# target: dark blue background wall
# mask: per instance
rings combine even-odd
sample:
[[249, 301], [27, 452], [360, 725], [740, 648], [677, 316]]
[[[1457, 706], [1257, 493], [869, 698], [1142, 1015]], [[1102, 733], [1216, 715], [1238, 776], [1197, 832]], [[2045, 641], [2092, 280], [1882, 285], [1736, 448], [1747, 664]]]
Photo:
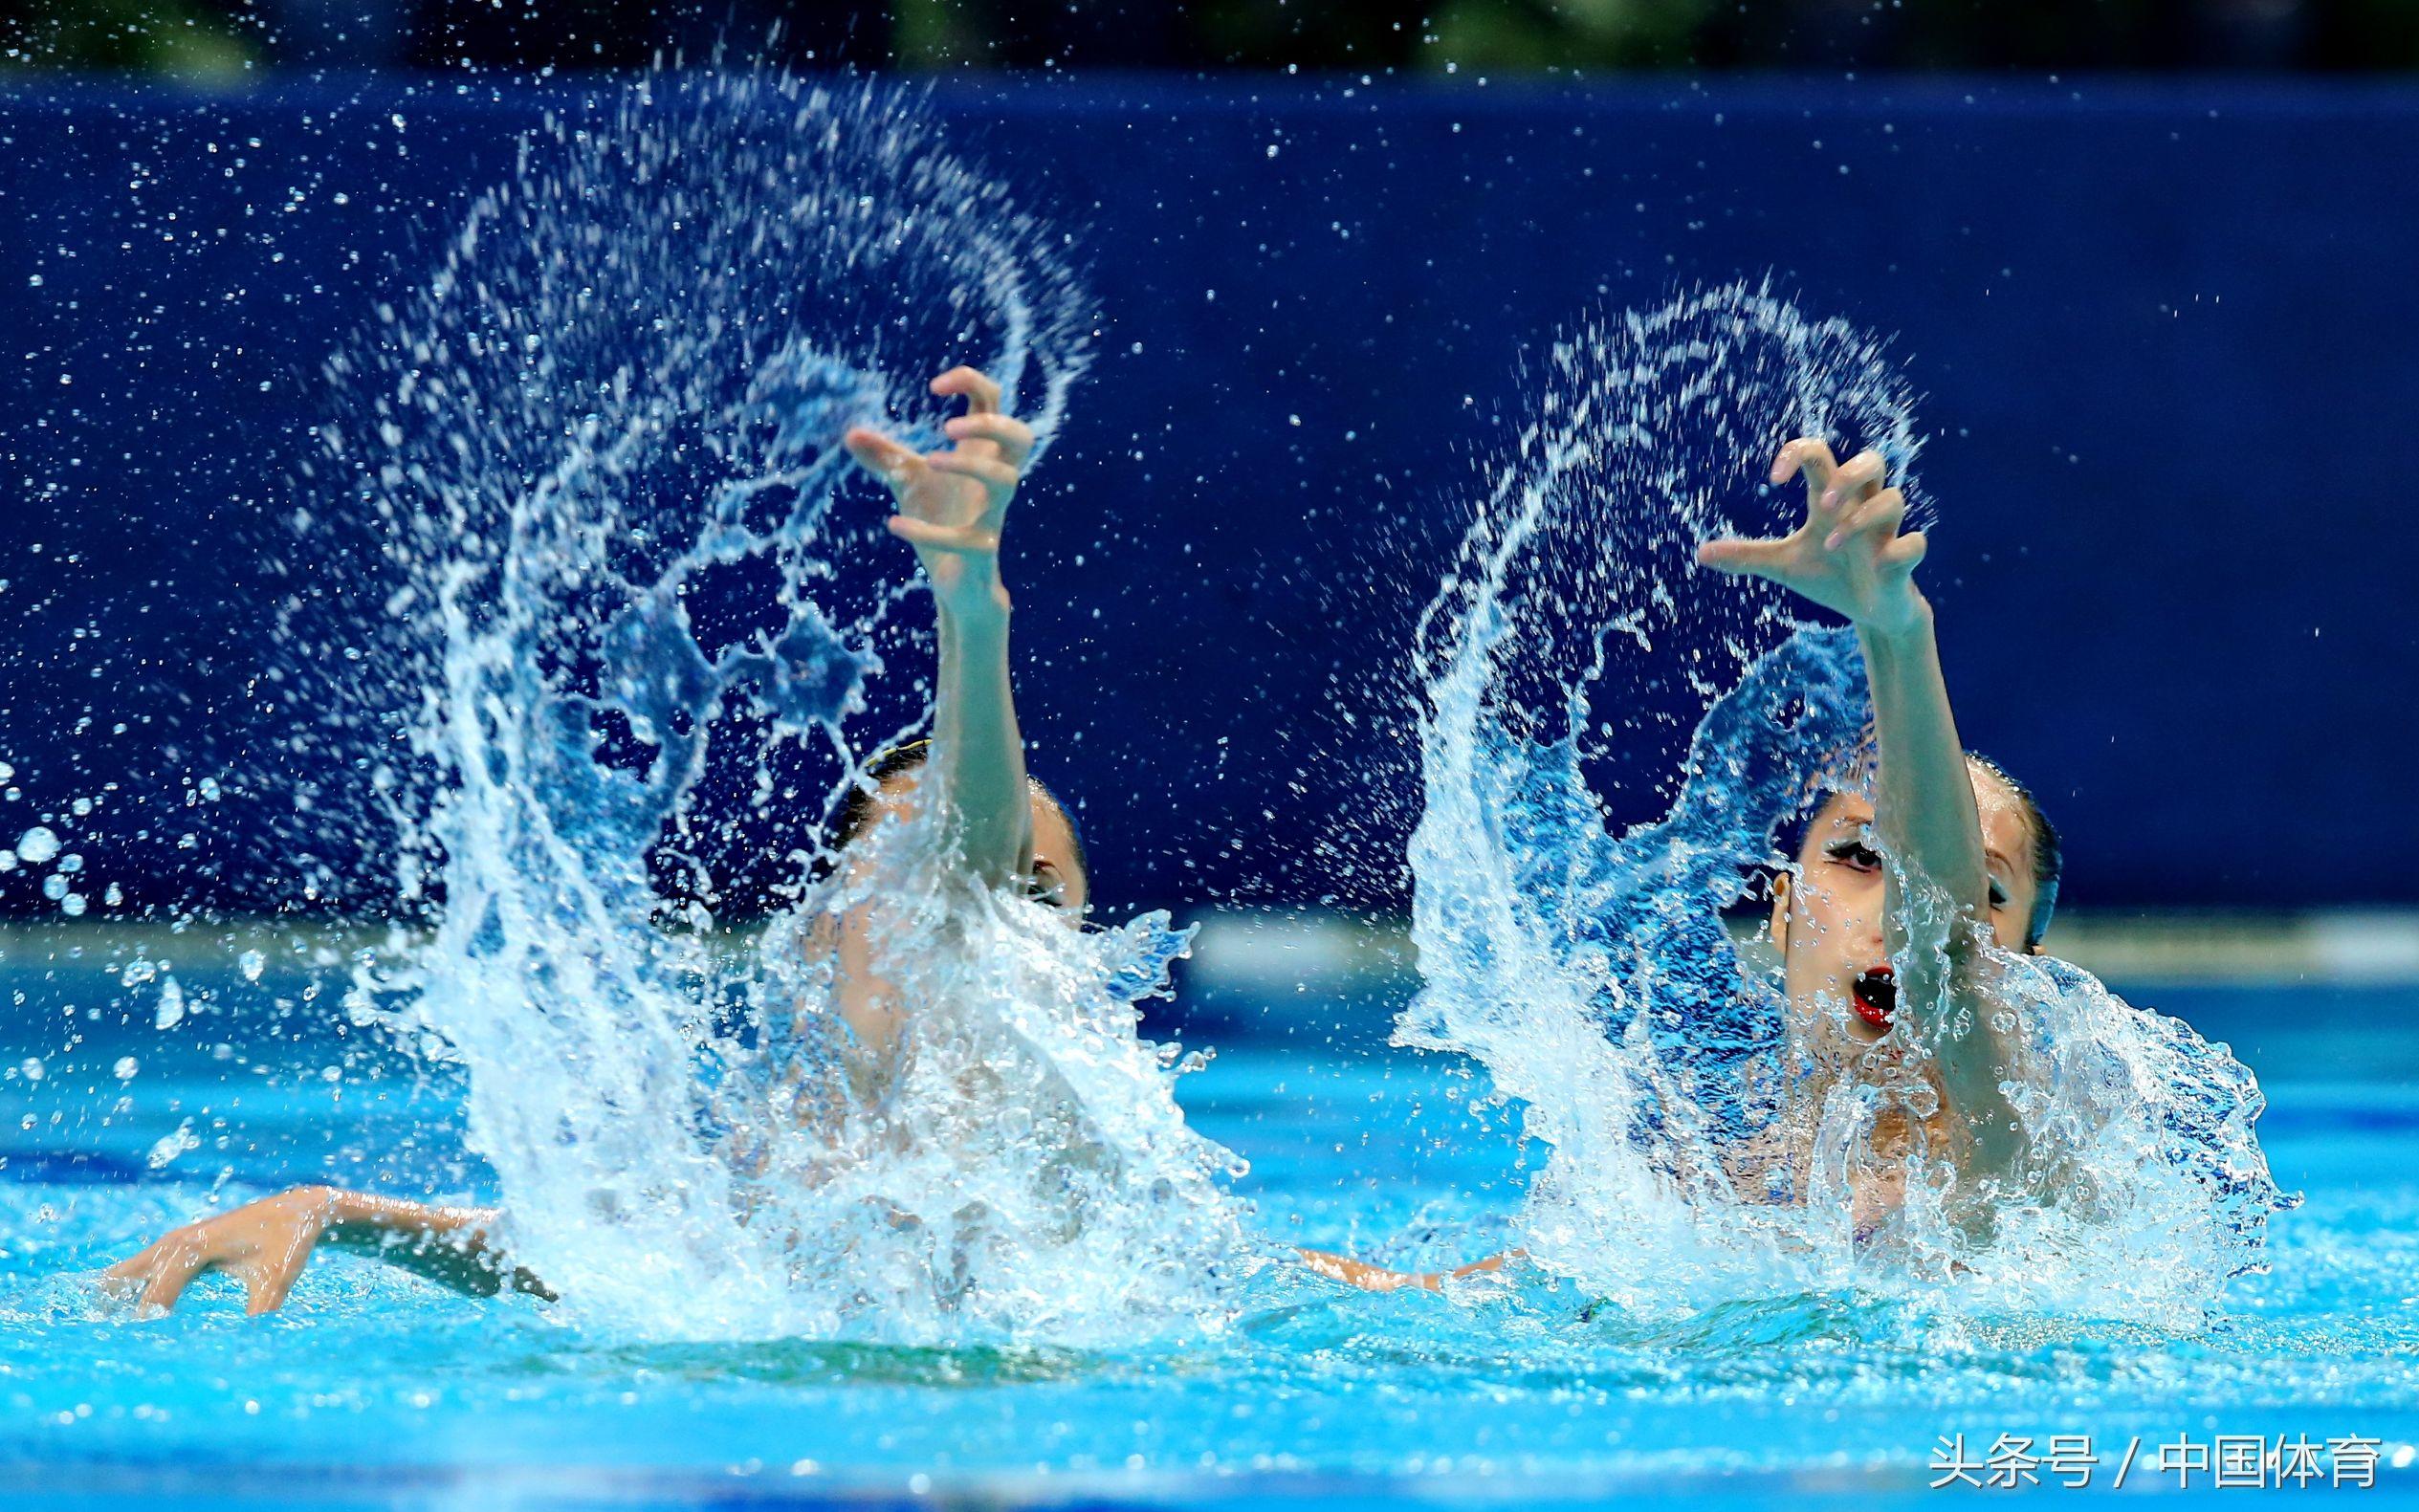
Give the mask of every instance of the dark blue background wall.
[[[1653, 304], [1676, 284], [1773, 275], [1810, 310], [1892, 334], [1932, 435], [1924, 474], [1944, 517], [1928, 570], [1967, 734], [2035, 783], [2068, 830], [2078, 905], [2296, 905], [2419, 900], [2410, 702], [2419, 686], [2418, 577], [2405, 502], [2416, 452], [2419, 90], [2331, 84], [1770, 80], [1412, 89], [1334, 78], [1190, 85], [1155, 79], [941, 87], [933, 102], [958, 142], [1078, 231], [1106, 322], [1095, 374], [1017, 526], [1025, 698], [1042, 769], [1085, 802], [1103, 890], [1116, 898], [1392, 901], [1415, 775], [1401, 737], [1403, 647], [1466, 516], [1468, 463], [1524, 406], [1510, 375], [1554, 326], [1594, 305]], [[318, 366], [373, 302], [419, 278], [472, 193], [500, 176], [539, 98], [447, 83], [295, 89], [216, 100], [72, 90], [0, 97], [0, 412], [11, 502], [0, 524], [0, 619], [15, 637], [0, 686], [0, 747], [27, 792], [0, 828], [113, 781], [90, 843], [138, 900], [191, 891], [233, 905], [289, 894], [301, 863], [269, 821], [292, 795], [273, 788], [180, 817], [184, 775], [256, 770], [285, 733], [255, 713], [288, 500], [275, 479], [325, 405]], [[1373, 864], [1338, 885], [1315, 843], [1340, 833]], [[341, 873], [376, 865], [330, 843]], [[7, 903], [41, 907], [22, 873]]]

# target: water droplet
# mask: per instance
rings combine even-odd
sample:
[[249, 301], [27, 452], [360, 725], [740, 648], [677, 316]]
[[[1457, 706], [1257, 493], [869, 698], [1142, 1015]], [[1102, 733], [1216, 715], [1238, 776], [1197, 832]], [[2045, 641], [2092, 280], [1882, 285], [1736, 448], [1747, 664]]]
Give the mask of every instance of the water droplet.
[[147, 1157], [148, 1168], [157, 1171], [165, 1168], [191, 1150], [199, 1148], [201, 1141], [192, 1131], [192, 1121], [188, 1116], [176, 1130], [161, 1139], [152, 1146]]

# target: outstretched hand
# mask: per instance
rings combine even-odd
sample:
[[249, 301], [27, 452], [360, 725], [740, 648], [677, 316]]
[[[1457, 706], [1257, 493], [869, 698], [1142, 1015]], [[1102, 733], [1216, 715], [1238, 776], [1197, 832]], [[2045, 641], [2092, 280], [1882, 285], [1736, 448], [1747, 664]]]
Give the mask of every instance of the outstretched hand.
[[135, 1301], [140, 1316], [156, 1317], [171, 1310], [194, 1278], [218, 1270], [236, 1277], [246, 1291], [248, 1314], [258, 1317], [281, 1306], [335, 1215], [333, 1194], [324, 1188], [303, 1186], [173, 1231], [102, 1273], [103, 1288]]
[[1887, 486], [1886, 462], [1879, 452], [1866, 449], [1842, 466], [1836, 463], [1826, 442], [1803, 437], [1782, 447], [1772, 465], [1770, 481], [1780, 485], [1794, 471], [1803, 475], [1808, 500], [1807, 520], [1786, 537], [1715, 539], [1699, 546], [1698, 562], [1723, 572], [1767, 579], [1847, 618], [1860, 628], [1886, 634], [1905, 629], [1919, 621], [1925, 605], [1911, 578], [1928, 547], [1923, 531], [1900, 533], [1907, 506], [1901, 490]]
[[1002, 520], [1035, 442], [1030, 427], [1001, 412], [1001, 385], [973, 367], [958, 366], [933, 380], [930, 390], [938, 396], [963, 395], [968, 411], [944, 425], [952, 448], [920, 454], [875, 430], [860, 427], [847, 432], [844, 444], [860, 466], [888, 484], [900, 511], [888, 521], [890, 532], [913, 545], [939, 603], [957, 612], [1006, 607], [1006, 594], [998, 570]]

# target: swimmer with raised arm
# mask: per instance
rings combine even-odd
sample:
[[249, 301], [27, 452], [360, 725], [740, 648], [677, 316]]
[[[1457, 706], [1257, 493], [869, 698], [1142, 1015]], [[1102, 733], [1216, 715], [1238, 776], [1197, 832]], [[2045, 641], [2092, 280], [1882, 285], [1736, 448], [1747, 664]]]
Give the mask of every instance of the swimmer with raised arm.
[[[1844, 1019], [1858, 1045], [1875, 1043], [1892, 1027], [1902, 1001], [1914, 1013], [1942, 1101], [1927, 1122], [1928, 1147], [1946, 1150], [1962, 1182], [2013, 1177], [2027, 1149], [2020, 1123], [2003, 1086], [2015, 1079], [2015, 1046], [2001, 1028], [1982, 966], [1987, 947], [2037, 953], [2055, 905], [2061, 862], [2058, 837], [2027, 789], [1960, 743], [1941, 667], [1932, 608], [1912, 579], [1927, 549], [1922, 531], [1902, 533], [1907, 504], [1875, 450], [1839, 465], [1820, 439], [1788, 443], [1773, 462], [1772, 481], [1803, 476], [1808, 519], [1785, 538], [1707, 541], [1698, 559], [1719, 571], [1765, 578], [1849, 619], [1859, 643], [1873, 712], [1876, 767], [1871, 800], [1845, 782], [1815, 812], [1799, 845], [1794, 870], [1776, 882], [1769, 933], [1782, 955], [1792, 1043], [1806, 1044]], [[1910, 1129], [1888, 1113], [1874, 1141], [1884, 1165], [1854, 1193], [1855, 1223], [1862, 1235], [1900, 1202]], [[1788, 1168], [1789, 1190], [1803, 1197], [1808, 1151], [1785, 1149], [1766, 1152]]]
[[[2014, 1046], [1998, 1027], [1983, 963], [1987, 947], [2037, 953], [2055, 904], [2061, 863], [2059, 840], [2030, 793], [1992, 763], [1961, 747], [1941, 669], [1932, 609], [1912, 578], [1927, 548], [1922, 531], [1901, 533], [1907, 507], [1879, 452], [1866, 451], [1841, 465], [1820, 439], [1795, 439], [1781, 449], [1770, 469], [1775, 485], [1798, 474], [1806, 487], [1807, 519], [1783, 538], [1709, 540], [1697, 555], [1705, 567], [1767, 579], [1851, 621], [1864, 660], [1874, 720], [1877, 777], [1870, 797], [1842, 779], [1809, 821], [1791, 870], [1776, 881], [1768, 931], [1782, 959], [1789, 1043], [1818, 1062], [1844, 1032], [1850, 1052], [1880, 1041], [1904, 1010], [1931, 1054], [1925, 1068], [1941, 1096], [1921, 1132], [1925, 1149], [1946, 1152], [1962, 1183], [2013, 1177], [2028, 1149], [2004, 1085], [2014, 1079]], [[1724, 1161], [1732, 1191], [1805, 1201], [1813, 1159], [1805, 1127], [1786, 1116], [1771, 1135], [1741, 1143]], [[1874, 1166], [1852, 1183], [1853, 1223], [1866, 1237], [1902, 1202], [1906, 1157], [1918, 1137], [1902, 1112], [1884, 1111], [1873, 1133]], [[1440, 1286], [1446, 1276], [1397, 1272], [1335, 1256], [1305, 1252], [1314, 1269], [1370, 1290]], [[1450, 1274], [1496, 1268], [1505, 1256]]]
[[[938, 672], [932, 739], [884, 756], [844, 811], [834, 844], [846, 856], [852, 842], [930, 794], [942, 807], [948, 854], [986, 887], [1017, 890], [1077, 923], [1088, 904], [1089, 881], [1079, 838], [1067, 810], [1027, 773], [1012, 695], [1008, 655], [1010, 598], [1000, 572], [1001, 525], [1035, 440], [1030, 427], [1001, 412], [1000, 385], [973, 368], [957, 367], [932, 381], [935, 395], [964, 398], [968, 412], [945, 423], [952, 447], [922, 455], [869, 428], [851, 430], [845, 443], [858, 464], [890, 486], [898, 509], [888, 529], [913, 547], [930, 581], [937, 613]], [[105, 1282], [153, 1316], [172, 1308], [196, 1277], [217, 1270], [239, 1280], [253, 1316], [279, 1308], [313, 1253], [323, 1244], [375, 1256], [466, 1294], [490, 1296], [507, 1287], [552, 1298], [543, 1281], [508, 1261], [494, 1241], [498, 1210], [437, 1205], [306, 1185], [173, 1231], [104, 1272]], [[820, 940], [837, 953], [837, 1007], [853, 1037], [858, 1067], [875, 1075], [896, 1051], [908, 1007], [873, 968], [876, 943], [885, 928], [883, 898], [868, 892]]]

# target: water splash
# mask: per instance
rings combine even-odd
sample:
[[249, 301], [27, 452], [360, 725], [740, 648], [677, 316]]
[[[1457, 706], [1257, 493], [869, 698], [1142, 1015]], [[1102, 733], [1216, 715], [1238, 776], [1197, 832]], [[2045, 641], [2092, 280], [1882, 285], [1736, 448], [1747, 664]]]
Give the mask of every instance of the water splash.
[[[1840, 322], [1811, 322], [1768, 291], [1733, 285], [1581, 328], [1555, 343], [1537, 416], [1521, 434], [1422, 628], [1424, 814], [1414, 838], [1415, 933], [1425, 987], [1397, 1022], [1400, 1042], [1476, 1056], [1548, 1150], [1522, 1216], [1522, 1243], [1540, 1261], [1638, 1311], [1694, 1307], [1739, 1296], [1954, 1282], [1982, 1307], [2194, 1315], [2231, 1275], [2257, 1265], [2266, 1214], [2282, 1204], [2252, 1131], [2263, 1102], [2247, 1069], [2177, 1021], [2127, 1006], [2084, 972], [2054, 960], [1991, 953], [1992, 993], [2022, 1025], [2015, 1104], [2041, 1156], [2015, 1192], [1976, 1192], [1918, 1142], [1896, 1216], [1858, 1235], [1850, 1195], [1891, 1163], [1876, 1148], [1882, 1128], [1935, 1107], [1923, 1046], [1903, 1032], [1843, 1065], [1792, 1035], [1776, 985], [1736, 948], [1723, 913], [1747, 899], [1760, 869], [1783, 866], [1775, 831], [1869, 754], [1863, 670], [1849, 632], [1797, 626], [1777, 590], [1696, 572], [1692, 551], [1710, 535], [1786, 531], [1799, 492], [1767, 487], [1762, 471], [1783, 439], [1805, 433], [1884, 451], [1924, 524], [1909, 392], [1872, 342]], [[1677, 704], [1695, 724], [1678, 784], [1655, 820], [1623, 826], [1601, 779]]]
[[[896, 588], [838, 613], [847, 533], [826, 508], [847, 466], [839, 437], [859, 423], [931, 446], [943, 412], [923, 383], [957, 361], [993, 373], [1046, 448], [1084, 361], [1089, 312], [1050, 234], [952, 156], [899, 94], [756, 75], [654, 76], [598, 108], [559, 115], [524, 145], [514, 179], [477, 200], [432, 282], [333, 366], [350, 404], [319, 466], [384, 532], [394, 643], [381, 661], [412, 757], [375, 770], [402, 838], [406, 923], [348, 998], [355, 1017], [469, 1068], [468, 1139], [501, 1182], [515, 1257], [609, 1326], [690, 1337], [847, 1334], [919, 1341], [1103, 1334], [1222, 1321], [1221, 1284], [1241, 1255], [1237, 1207], [1215, 1180], [1235, 1162], [1182, 1126], [1166, 1058], [1136, 1037], [1133, 1001], [1159, 990], [1189, 938], [1157, 913], [1096, 933], [953, 881], [924, 825], [882, 826], [860, 882], [814, 881], [831, 863], [812, 822], [840, 782], [803, 783], [800, 752], [853, 768]], [[745, 774], [742, 807], [802, 810], [788, 915], [762, 931], [715, 914], [707, 854], [727, 830], [705, 778], [721, 761]], [[911, 1050], [891, 1075], [872, 1077], [835, 1019], [829, 946], [840, 916], [878, 887], [885, 899], [880, 966], [915, 1010]]]

